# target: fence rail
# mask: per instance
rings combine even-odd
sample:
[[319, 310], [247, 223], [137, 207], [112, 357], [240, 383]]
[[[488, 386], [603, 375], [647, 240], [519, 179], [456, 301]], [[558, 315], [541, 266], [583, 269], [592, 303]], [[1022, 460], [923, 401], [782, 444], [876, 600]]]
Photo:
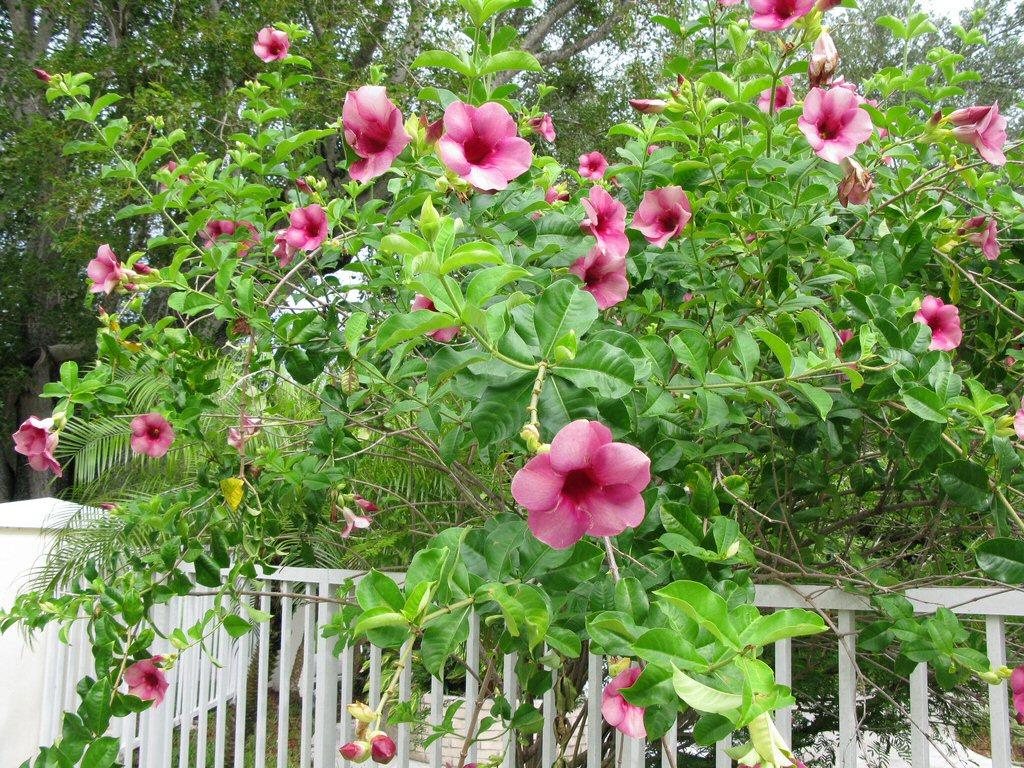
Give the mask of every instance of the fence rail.
[[[332, 596], [343, 582], [360, 578], [359, 572], [288, 567], [260, 578], [253, 592], [286, 594], [282, 597], [256, 596], [254, 607], [280, 617], [274, 624], [261, 623], [255, 633], [232, 641], [222, 628], [207, 640], [208, 656], [193, 650], [183, 653], [172, 673], [164, 704], [122, 721], [120, 735], [124, 765], [139, 768], [349, 768], [337, 749], [354, 736], [346, 705], [360, 697], [376, 707], [382, 693], [381, 648], [366, 645], [333, 654], [334, 641], [321, 637], [337, 610], [335, 603], [313, 600]], [[816, 586], [759, 585], [754, 603], [763, 610], [805, 606], [827, 614], [837, 642], [839, 726], [836, 767], [858, 767], [858, 723], [857, 616], [873, 612], [868, 599], [833, 588]], [[1010, 589], [928, 588], [903, 592], [920, 615], [945, 607], [960, 615], [985, 621], [988, 656], [994, 665], [1006, 664], [1005, 619], [1024, 617], [1024, 600]], [[48, 637], [47, 690], [53, 691], [44, 714], [43, 736], [53, 739], [60, 733], [60, 712], [75, 706], [74, 682], [87, 672], [91, 660], [83, 626], [77, 625], [65, 645], [53, 633]], [[586, 718], [575, 749], [586, 753], [585, 768], [602, 768], [602, 746], [610, 736], [600, 716], [601, 694], [606, 678], [604, 658], [589, 656], [580, 714]], [[931, 737], [927, 664], [919, 664], [909, 679], [909, 720], [912, 768], [940, 768], [929, 764]], [[614, 765], [620, 768], [644, 768], [659, 749], [663, 768], [674, 767], [678, 736], [673, 728], [660, 746], [615, 735]], [[990, 686], [989, 700], [992, 768], [1012, 766], [1007, 685]], [[452, 699], [464, 699], [462, 729], [479, 692], [479, 680], [468, 674], [460, 696], [445, 696], [445, 681], [433, 677], [425, 697], [431, 723], [440, 723]], [[396, 734], [398, 768], [423, 764], [443, 768], [451, 750], [445, 740], [437, 740], [422, 754], [415, 753], [409, 725], [399, 725]], [[164, 629], [190, 625], [214, 606], [210, 597], [188, 596], [161, 607], [156, 621]], [[541, 703], [545, 722], [540, 737], [540, 766], [550, 768], [556, 759], [555, 693], [549, 690]], [[777, 681], [790, 686], [794, 659], [791, 639], [775, 643], [774, 664]], [[515, 707], [520, 698], [514, 656], [508, 655], [502, 663], [503, 696]], [[464, 656], [468, 670], [479, 670], [481, 654], [479, 621], [473, 615]], [[399, 674], [398, 701], [410, 700], [413, 672], [411, 657]], [[791, 739], [793, 711], [778, 710], [775, 721], [784, 738]], [[730, 768], [727, 738], [715, 747], [715, 768]], [[516, 748], [505, 734], [503, 768], [517, 768]], [[493, 754], [493, 744], [485, 742], [470, 747], [469, 763]], [[368, 660], [366, 676], [359, 674], [356, 658]], [[366, 687], [354, 691], [357, 677]], [[252, 705], [255, 717], [246, 717]]]

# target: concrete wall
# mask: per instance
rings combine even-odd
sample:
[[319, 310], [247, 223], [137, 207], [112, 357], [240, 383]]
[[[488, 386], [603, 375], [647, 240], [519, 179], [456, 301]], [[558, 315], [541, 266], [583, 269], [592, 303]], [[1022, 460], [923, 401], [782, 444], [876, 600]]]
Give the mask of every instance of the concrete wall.
[[[14, 628], [0, 636], [0, 768], [15, 768], [34, 754], [40, 745], [41, 718], [44, 698], [45, 644], [43, 635], [36, 635], [30, 643], [19, 629]], [[61, 507], [67, 509], [66, 505], [54, 499], [38, 499], [27, 501], [0, 504], [0, 609], [10, 609], [17, 594], [24, 589], [32, 569], [40, 565], [52, 521], [61, 518]]]

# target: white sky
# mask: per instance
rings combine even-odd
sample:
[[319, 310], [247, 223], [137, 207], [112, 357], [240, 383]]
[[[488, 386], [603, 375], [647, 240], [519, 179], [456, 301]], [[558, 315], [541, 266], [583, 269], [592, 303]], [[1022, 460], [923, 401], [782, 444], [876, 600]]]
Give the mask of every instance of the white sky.
[[928, 11], [934, 13], [941, 13], [951, 17], [955, 16], [962, 10], [970, 6], [971, 4], [970, 0], [922, 0], [922, 6]]

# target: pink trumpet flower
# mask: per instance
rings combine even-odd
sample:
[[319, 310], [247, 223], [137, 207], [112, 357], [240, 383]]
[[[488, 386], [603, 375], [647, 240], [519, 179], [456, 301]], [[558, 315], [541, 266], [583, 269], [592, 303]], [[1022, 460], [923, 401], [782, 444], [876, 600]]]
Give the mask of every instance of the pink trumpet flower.
[[946, 304], [939, 298], [929, 295], [924, 297], [921, 308], [914, 316], [914, 321], [926, 325], [931, 329], [932, 335], [929, 350], [950, 351], [958, 347], [962, 340], [962, 332], [958, 308], [952, 304]]
[[996, 166], [1003, 166], [1007, 162], [1003, 150], [1006, 140], [1006, 119], [999, 114], [998, 101], [990, 106], [975, 106], [954, 111], [948, 118], [954, 126], [952, 133], [957, 141], [974, 146], [984, 160]]
[[662, 248], [667, 244], [668, 240], [680, 236], [692, 216], [690, 201], [684, 190], [677, 185], [646, 191], [633, 219], [632, 228], [640, 231], [652, 245]]
[[625, 223], [626, 209], [624, 205], [609, 194], [603, 187], [594, 186], [587, 197], [580, 200], [587, 215], [581, 224], [581, 229], [595, 237], [600, 248], [611, 256], [624, 257], [629, 249], [629, 242], [625, 232]]
[[287, 55], [290, 45], [290, 40], [285, 32], [269, 27], [265, 27], [259, 31], [253, 46], [253, 50], [257, 57], [266, 63], [283, 60]]
[[163, 660], [160, 655], [139, 661], [126, 668], [123, 676], [128, 688], [128, 693], [142, 700], [154, 702], [154, 706], [159, 706], [162, 702], [169, 685], [163, 670], [159, 665]]
[[505, 189], [511, 181], [525, 173], [531, 167], [533, 156], [530, 144], [517, 134], [516, 124], [504, 106], [495, 102], [489, 102], [477, 107], [461, 102], [453, 102], [446, 109], [444, 115], [445, 134], [439, 139], [438, 150], [442, 161], [451, 171], [476, 188], [485, 191], [496, 191]]
[[549, 452], [535, 456], [514, 476], [511, 486], [512, 495], [528, 512], [528, 526], [538, 539], [557, 549], [565, 549], [579, 541], [585, 534], [600, 537], [617, 535], [627, 528], [639, 526], [646, 514], [642, 492], [650, 482], [650, 459], [636, 447], [625, 443], [613, 442], [610, 430], [599, 422], [579, 419], [563, 427], [552, 441]]
[[29, 465], [33, 470], [42, 472], [48, 470], [58, 477], [62, 475], [62, 467], [53, 455], [58, 443], [59, 436], [53, 429], [54, 422], [52, 418], [40, 419], [35, 416], [29, 416], [13, 435], [14, 447], [15, 452], [26, 456]]
[[625, 299], [628, 293], [629, 286], [626, 274], [625, 258], [621, 256], [611, 256], [595, 245], [585, 257], [579, 257], [568, 270], [582, 279], [584, 283], [584, 289], [592, 294], [602, 310], [619, 303]]
[[798, 124], [816, 155], [827, 161], [837, 163], [853, 154], [859, 145], [868, 140], [873, 132], [873, 125], [869, 114], [860, 108], [861, 98], [856, 94], [844, 88], [832, 88], [827, 91], [820, 88], [813, 88], [805, 99], [803, 113], [798, 120]]
[[131, 423], [131, 437], [130, 444], [133, 452], [149, 456], [153, 458], [159, 458], [165, 455], [173, 443], [175, 435], [172, 427], [166, 418], [157, 413], [149, 413], [135, 417]]
[[768, 88], [761, 92], [758, 99], [758, 106], [763, 112], [772, 113], [791, 106], [795, 104], [795, 96], [792, 89], [793, 81], [792, 76], [784, 76], [774, 90], [774, 104], [772, 104], [772, 89]]
[[749, 5], [753, 13], [750, 20], [750, 24], [753, 28], [764, 31], [779, 31], [788, 27], [807, 14], [813, 9], [816, 0], [749, 0]]
[[601, 709], [603, 718], [612, 726], [628, 737], [640, 739], [646, 738], [646, 729], [644, 723], [645, 708], [628, 703], [619, 691], [624, 688], [628, 688], [634, 684], [642, 672], [641, 667], [630, 667], [620, 673], [610, 681], [603, 691]]
[[411, 140], [404, 130], [402, 112], [389, 100], [384, 86], [364, 85], [354, 91], [349, 91], [346, 95], [342, 112], [343, 130], [346, 142], [361, 159], [350, 166], [349, 173], [356, 181], [366, 182], [386, 172]]
[[609, 165], [607, 160], [602, 153], [595, 151], [579, 156], [579, 164], [578, 171], [581, 177], [596, 181], [602, 179]]

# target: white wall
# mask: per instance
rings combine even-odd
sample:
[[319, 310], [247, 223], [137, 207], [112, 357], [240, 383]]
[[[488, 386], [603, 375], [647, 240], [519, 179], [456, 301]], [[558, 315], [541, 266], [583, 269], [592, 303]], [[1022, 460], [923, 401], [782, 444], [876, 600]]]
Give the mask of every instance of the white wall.
[[[16, 627], [0, 636], [0, 768], [15, 768], [35, 753], [40, 744], [41, 716], [44, 698], [45, 644], [43, 635], [37, 633], [29, 644], [25, 635]], [[17, 594], [22, 591], [33, 568], [41, 564], [41, 557], [45, 550], [49, 521], [60, 518], [67, 505], [54, 499], [38, 499], [27, 501], [0, 504], [0, 608], [10, 609]]]

